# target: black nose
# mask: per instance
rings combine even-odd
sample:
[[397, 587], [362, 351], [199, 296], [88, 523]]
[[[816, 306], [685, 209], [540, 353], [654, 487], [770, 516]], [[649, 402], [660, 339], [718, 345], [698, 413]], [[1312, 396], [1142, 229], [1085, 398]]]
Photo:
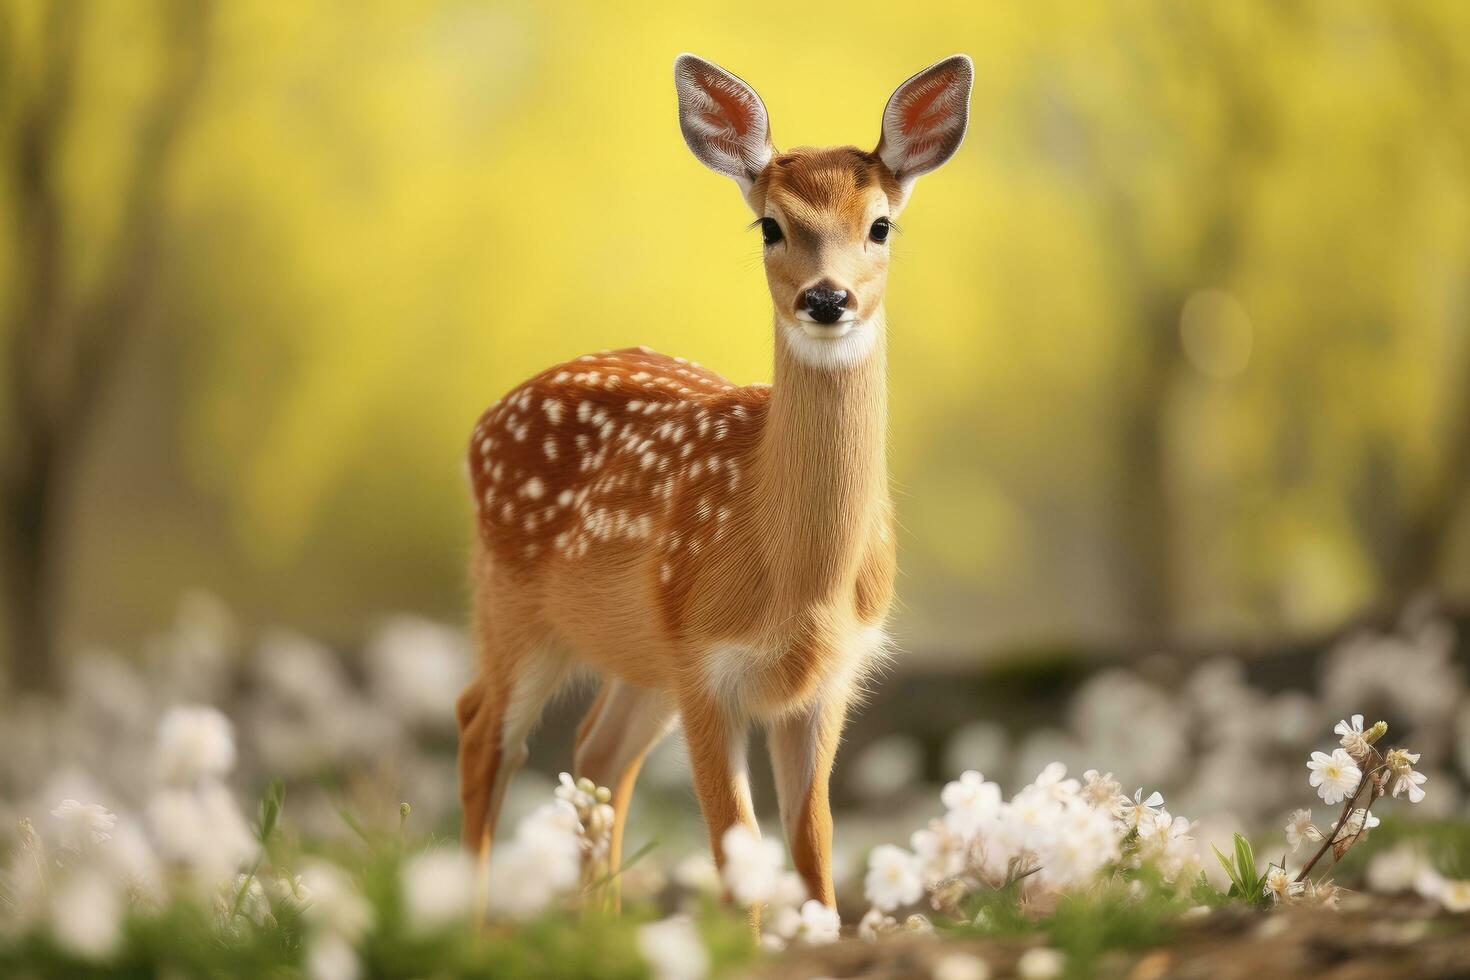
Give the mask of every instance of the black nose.
[[844, 290], [832, 289], [820, 286], [806, 290], [801, 297], [806, 310], [818, 323], [829, 324], [837, 322], [843, 314], [848, 293]]

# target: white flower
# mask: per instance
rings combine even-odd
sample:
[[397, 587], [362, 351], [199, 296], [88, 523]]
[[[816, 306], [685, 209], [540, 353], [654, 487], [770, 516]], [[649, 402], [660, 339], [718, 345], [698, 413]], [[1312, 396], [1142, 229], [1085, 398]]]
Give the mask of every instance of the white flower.
[[1165, 802], [1161, 793], [1154, 791], [1145, 800], [1141, 786], [1136, 791], [1131, 801], [1126, 796], [1118, 803], [1121, 810], [1121, 818], [1128, 829], [1133, 830], [1138, 829], [1145, 816], [1151, 814], [1156, 814]]
[[[1092, 808], [1075, 799], [1050, 811], [1048, 824], [1043, 833], [1038, 835], [1037, 859], [1041, 868], [1039, 877], [1046, 883], [1060, 888], [1089, 881], [1106, 864], [1118, 859], [1120, 852], [1117, 824], [1107, 811]], [[1163, 813], [1156, 815], [1155, 834], [1166, 835], [1172, 819]]]
[[298, 913], [310, 903], [311, 895], [299, 874], [293, 877], [281, 875], [269, 882], [269, 889], [276, 902]]
[[1319, 751], [1314, 751], [1307, 765], [1310, 771], [1309, 784], [1317, 788], [1323, 801], [1330, 805], [1338, 803], [1357, 790], [1363, 774], [1345, 750], [1337, 748], [1329, 755]]
[[1439, 890], [1438, 899], [1446, 910], [1452, 913], [1462, 913], [1470, 911], [1470, 880], [1445, 880]]
[[476, 871], [470, 856], [460, 848], [442, 848], [414, 857], [403, 865], [400, 880], [406, 917], [410, 930], [427, 933], [468, 917], [474, 899]]
[[774, 841], [762, 839], [756, 831], [742, 824], [736, 824], [727, 831], [722, 840], [724, 859], [723, 877], [731, 893], [739, 904], [749, 906], [772, 901], [782, 884], [784, 860], [780, 846]]
[[979, 772], [972, 770], [963, 773], [959, 780], [948, 783], [941, 792], [941, 800], [947, 811], [945, 821], [955, 832], [967, 837], [972, 837], [982, 828], [993, 822], [999, 814], [1002, 798], [999, 786], [992, 782], [987, 782]]
[[882, 935], [899, 930], [899, 924], [893, 917], [886, 915], [881, 909], [871, 907], [859, 922], [858, 934], [861, 939], [871, 941]]
[[1066, 966], [1066, 957], [1061, 951], [1051, 948], [1037, 947], [1027, 950], [1019, 959], [1016, 966], [1017, 975], [1025, 980], [1051, 980], [1062, 975]]
[[1167, 881], [1173, 881], [1186, 871], [1192, 869], [1198, 858], [1192, 835], [1194, 824], [1185, 817], [1173, 817], [1166, 811], [1162, 811], [1139, 823], [1137, 860], [1152, 864]]
[[1080, 790], [1079, 780], [1066, 778], [1067, 766], [1059, 761], [1053, 761], [1044, 767], [1032, 784], [1034, 788], [1060, 801], [1064, 801], [1077, 795]]
[[989, 980], [991, 973], [989, 966], [984, 960], [973, 955], [962, 953], [953, 953], [943, 956], [934, 966], [931, 973], [932, 980]]
[[1115, 817], [1121, 817], [1123, 812], [1123, 804], [1126, 800], [1122, 792], [1122, 788], [1111, 772], [1104, 774], [1095, 769], [1089, 769], [1083, 773], [1084, 783], [1081, 795], [1085, 801], [1094, 807], [1105, 810]]
[[674, 879], [678, 885], [689, 891], [710, 895], [718, 894], [721, 887], [720, 873], [706, 850], [690, 854], [682, 859], [674, 870]]
[[1363, 808], [1355, 808], [1347, 819], [1334, 839], [1334, 843], [1354, 838], [1360, 838], [1366, 836], [1367, 832], [1380, 824], [1380, 819], [1369, 811]]
[[350, 940], [338, 933], [327, 931], [313, 936], [308, 945], [306, 958], [307, 972], [311, 980], [357, 980], [361, 975], [361, 964]]
[[641, 926], [637, 933], [638, 948], [651, 969], [655, 980], [701, 980], [709, 971], [710, 958], [697, 929], [689, 917], [681, 915]]
[[1299, 809], [1293, 812], [1286, 825], [1285, 829], [1286, 841], [1293, 852], [1297, 851], [1304, 840], [1317, 841], [1322, 840], [1322, 834], [1315, 826], [1312, 819], [1312, 812], [1308, 809]]
[[919, 900], [923, 893], [923, 884], [916, 857], [910, 852], [891, 844], [884, 844], [875, 848], [869, 856], [869, 867], [865, 880], [865, 896], [876, 909], [890, 911]]
[[921, 742], [912, 735], [894, 733], [879, 738], [862, 748], [857, 757], [849, 765], [851, 788], [866, 800], [887, 800], [921, 782], [923, 778], [923, 750]]
[[1341, 737], [1341, 746], [1356, 760], [1363, 760], [1369, 755], [1370, 745], [1364, 734], [1364, 716], [1360, 714], [1353, 714], [1350, 720], [1340, 720], [1334, 728], [1334, 732]]
[[90, 869], [68, 877], [53, 893], [50, 905], [51, 930], [58, 945], [76, 956], [91, 960], [104, 960], [119, 949], [122, 938], [121, 921], [125, 905], [116, 885], [106, 874]]
[[1426, 866], [1423, 856], [1413, 847], [1408, 845], [1401, 845], [1375, 855], [1368, 864], [1366, 876], [1369, 889], [1377, 893], [1392, 894], [1413, 890], [1418, 875]]
[[1422, 897], [1437, 901], [1445, 883], [1443, 876], [1431, 866], [1425, 864], [1419, 868], [1414, 878], [1413, 885], [1413, 890]]
[[364, 654], [371, 687], [378, 703], [385, 705], [405, 723], [427, 727], [453, 726], [455, 700], [470, 678], [466, 675], [471, 661], [465, 652], [463, 635], [425, 619], [409, 616], [398, 616], [386, 621], [369, 640]]
[[[354, 940], [372, 928], [374, 916], [372, 907], [347, 874], [337, 866], [321, 861], [313, 861], [306, 865], [300, 877], [301, 887], [311, 896], [303, 914], [304, 921], [320, 930], [341, 937], [345, 940]], [[333, 962], [342, 963], [341, 950], [334, 950], [329, 958]], [[355, 954], [351, 962], [356, 963]]]
[[977, 768], [984, 771], [1000, 771], [1012, 761], [1013, 755], [1009, 750], [1009, 736], [1006, 727], [994, 722], [975, 721], [964, 724], [952, 732], [945, 746], [943, 756], [943, 771], [948, 772], [962, 772], [970, 768]]
[[582, 869], [582, 830], [574, 805], [563, 798], [538, 808], [520, 822], [514, 839], [494, 850], [490, 862], [488, 892], [490, 909], [518, 918], [527, 918], [541, 911], [555, 898], [580, 884]]
[[338, 703], [352, 696], [351, 686], [340, 658], [329, 647], [288, 631], [275, 630], [264, 634], [250, 665], [262, 689], [281, 702], [306, 714], [312, 714], [341, 709]]
[[811, 899], [803, 903], [800, 912], [801, 923], [799, 937], [803, 942], [813, 945], [832, 943], [838, 941], [840, 930], [840, 919], [836, 909], [825, 905], [817, 900]]
[[147, 807], [148, 824], [160, 856], [167, 861], [182, 862], [206, 879], [221, 879], [233, 876], [242, 864], [256, 849], [257, 845], [233, 797], [224, 787], [214, 783], [205, 783], [196, 790], [168, 789], [156, 794]]
[[63, 847], [80, 853], [92, 846], [99, 845], [111, 839], [111, 832], [116, 825], [117, 817], [100, 804], [83, 804], [74, 799], [65, 799], [50, 814], [57, 819], [59, 840]]
[[1062, 804], [1033, 785], [1024, 788], [1016, 794], [1003, 812], [1001, 826], [995, 836], [1014, 852], [1035, 851], [1046, 847], [1055, 836], [1057, 821], [1062, 811]]
[[203, 705], [170, 707], [160, 723], [154, 761], [159, 775], [166, 781], [179, 784], [190, 783], [202, 778], [224, 776], [232, 770], [236, 761], [236, 750], [232, 727], [228, 719], [214, 707]]
[[945, 821], [931, 821], [930, 828], [916, 831], [911, 835], [910, 843], [919, 865], [920, 872], [926, 887], [933, 887], [945, 880], [959, 874], [965, 868], [966, 850], [964, 841]]
[[1299, 894], [1305, 890], [1305, 883], [1293, 881], [1285, 869], [1274, 864], [1269, 866], [1264, 879], [1263, 894], [1272, 897], [1273, 901], [1279, 902]]
[[118, 824], [104, 847], [99, 849], [98, 856], [102, 864], [128, 891], [131, 900], [156, 907], [161, 906], [166, 902], [165, 876], [157, 855], [140, 823], [136, 821], [125, 821]]
[[781, 904], [775, 910], [769, 936], [776, 941], [769, 944], [772, 948], [784, 949], [789, 942], [798, 941], [810, 945], [817, 945], [835, 942], [839, 938], [840, 922], [836, 910], [826, 906], [814, 899], [804, 901], [799, 908], [792, 904]]
[[1420, 759], [1420, 754], [1399, 748], [1391, 750], [1387, 755], [1385, 761], [1389, 768], [1392, 780], [1391, 795], [1396, 798], [1403, 792], [1407, 791], [1410, 803], [1418, 803], [1424, 799], [1425, 792], [1421, 785], [1428, 779], [1424, 774], [1416, 771], [1411, 767]]
[[[520, 839], [514, 839], [503, 845], [496, 844], [490, 861], [487, 884], [488, 908], [493, 913], [521, 920], [530, 919], [541, 912], [558, 897], [559, 889], [545, 876], [535, 851]], [[580, 861], [577, 855], [571, 855], [574, 862]]]
[[[258, 877], [241, 873], [231, 880], [224, 883], [215, 896], [215, 907], [220, 927], [233, 933], [237, 933], [239, 924], [234, 920], [238, 914], [261, 928], [275, 921], [266, 892]], [[235, 906], [238, 898], [239, 903], [238, 912]]]

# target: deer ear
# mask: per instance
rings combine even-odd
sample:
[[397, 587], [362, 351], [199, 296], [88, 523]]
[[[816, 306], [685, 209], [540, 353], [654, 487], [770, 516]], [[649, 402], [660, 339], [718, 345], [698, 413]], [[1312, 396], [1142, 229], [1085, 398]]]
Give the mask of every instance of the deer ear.
[[682, 133], [693, 154], [712, 170], [734, 178], [746, 193], [774, 154], [766, 110], [755, 90], [738, 77], [709, 62], [690, 54], [682, 54], [675, 61], [674, 69]]
[[973, 75], [973, 62], [966, 55], [955, 55], [931, 66], [908, 79], [892, 95], [884, 111], [881, 138], [876, 152], [906, 188], [920, 175], [939, 167], [957, 151], [966, 132]]

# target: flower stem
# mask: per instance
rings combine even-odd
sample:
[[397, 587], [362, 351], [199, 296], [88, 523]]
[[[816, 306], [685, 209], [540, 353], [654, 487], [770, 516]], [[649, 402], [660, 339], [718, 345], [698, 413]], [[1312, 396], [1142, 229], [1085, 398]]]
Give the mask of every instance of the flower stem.
[[[1339, 818], [1329, 834], [1325, 836], [1322, 844], [1314, 855], [1303, 867], [1294, 881], [1299, 882], [1305, 881], [1312, 869], [1333, 844], [1352, 814], [1356, 803], [1364, 788], [1372, 784], [1375, 789], [1370, 795], [1369, 808], [1376, 798], [1376, 777], [1386, 763], [1376, 749], [1369, 748], [1380, 763], [1365, 773], [1353, 795], [1347, 801]], [[1367, 821], [1366, 811], [1363, 820], [1365, 826]]]

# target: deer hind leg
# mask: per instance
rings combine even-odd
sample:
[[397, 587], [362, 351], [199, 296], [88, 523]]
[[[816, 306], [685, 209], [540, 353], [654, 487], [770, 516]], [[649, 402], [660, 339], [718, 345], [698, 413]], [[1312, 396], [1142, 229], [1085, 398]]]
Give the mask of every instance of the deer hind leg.
[[830, 775], [846, 713], [845, 700], [816, 701], [795, 713], [772, 721], [767, 728], [767, 740], [777, 788], [780, 814], [794, 866], [806, 886], [809, 896], [829, 906], [835, 905], [831, 866], [832, 824], [828, 791]]
[[674, 700], [667, 692], [636, 686], [615, 678], [608, 678], [578, 732], [574, 761], [575, 773], [611, 790], [614, 819], [610, 843], [609, 866], [614, 871], [621, 867], [622, 841], [628, 808], [639, 771], [647, 754], [669, 731], [677, 714]]
[[465, 689], [458, 701], [460, 794], [463, 812], [462, 837], [465, 847], [478, 853], [482, 861], [487, 860], [498, 815], [510, 779], [527, 759], [526, 739], [546, 704], [566, 680], [571, 660], [565, 654], [532, 642], [512, 643], [494, 650], [495, 641], [487, 638], [483, 673]]

